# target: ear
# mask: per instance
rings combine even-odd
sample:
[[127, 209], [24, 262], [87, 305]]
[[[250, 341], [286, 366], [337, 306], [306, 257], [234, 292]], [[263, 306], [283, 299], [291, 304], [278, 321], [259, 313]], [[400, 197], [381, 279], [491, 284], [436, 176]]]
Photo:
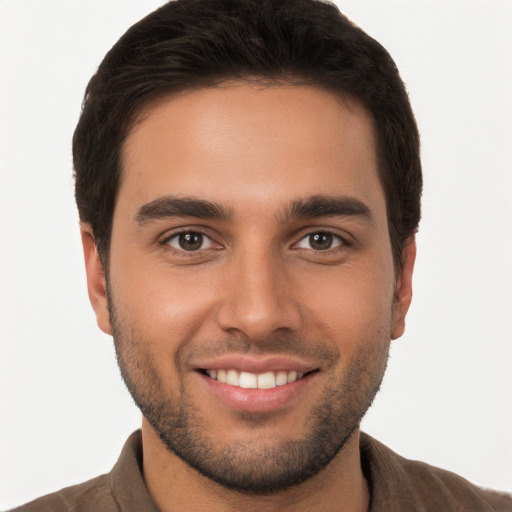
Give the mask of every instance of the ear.
[[88, 292], [90, 301], [96, 315], [98, 325], [102, 331], [108, 334], [112, 334], [110, 323], [110, 315], [109, 315], [104, 268], [97, 251], [92, 229], [89, 224], [81, 223], [80, 228], [86, 268]]
[[406, 243], [402, 251], [403, 266], [397, 277], [395, 299], [393, 312], [392, 339], [397, 339], [403, 335], [405, 328], [405, 320], [412, 298], [412, 279], [416, 254], [416, 245], [414, 235]]

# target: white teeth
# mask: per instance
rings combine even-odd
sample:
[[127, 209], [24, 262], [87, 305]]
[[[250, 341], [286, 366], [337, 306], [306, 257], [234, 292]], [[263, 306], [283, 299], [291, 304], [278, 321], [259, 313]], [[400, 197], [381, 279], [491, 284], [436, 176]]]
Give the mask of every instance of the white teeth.
[[282, 371], [275, 372], [271, 371], [259, 374], [255, 374], [247, 372], [239, 372], [233, 369], [227, 370], [206, 370], [206, 374], [210, 377], [219, 381], [230, 385], [247, 389], [270, 389], [297, 381], [303, 377], [303, 373], [295, 371], [286, 372]]
[[261, 374], [258, 375], [258, 388], [261, 389], [270, 389], [276, 387], [276, 378], [274, 373], [272, 371]]
[[226, 374], [226, 381], [225, 379], [226, 384], [232, 385], [235, 386], [239, 386], [239, 374], [237, 371], [233, 370], [228, 370]]
[[288, 373], [288, 382], [293, 382], [297, 380], [298, 375], [296, 371], [292, 371]]
[[283, 371], [281, 371], [277, 373], [275, 381], [276, 381], [276, 385], [283, 385], [288, 383], [288, 377], [287, 372]]
[[253, 388], [253, 389], [258, 388], [258, 379], [257, 375], [246, 372], [240, 372], [239, 386], [246, 389]]

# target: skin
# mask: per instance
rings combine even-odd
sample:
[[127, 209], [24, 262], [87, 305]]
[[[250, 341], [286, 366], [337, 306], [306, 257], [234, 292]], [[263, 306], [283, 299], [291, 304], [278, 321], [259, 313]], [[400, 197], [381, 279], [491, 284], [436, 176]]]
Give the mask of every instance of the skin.
[[[200, 474], [169, 449], [145, 417], [143, 423], [144, 475], [149, 491], [160, 510], [368, 510], [368, 487], [359, 462], [359, 419], [368, 408], [383, 376], [390, 340], [402, 335], [410, 301], [415, 245], [411, 239], [403, 249], [404, 265], [399, 272], [394, 268], [387, 222], [385, 197], [377, 173], [377, 158], [371, 117], [359, 104], [314, 87], [284, 85], [263, 88], [241, 83], [193, 91], [166, 99], [148, 108], [125, 142], [123, 174], [113, 220], [109, 273], [110, 308], [104, 272], [88, 225], [81, 225], [90, 297], [101, 330], [113, 335], [124, 378], [141, 403], [152, 400], [167, 411], [187, 410], [188, 418], [200, 431], [200, 439], [217, 457], [231, 449], [235, 472], [247, 467], [258, 477], [277, 470], [273, 460], [288, 453], [290, 442], [305, 445], [323, 425], [339, 421], [333, 436], [340, 436], [322, 467], [302, 482], [273, 492], [245, 493]], [[218, 363], [221, 367], [226, 356], [238, 365], [266, 365], [271, 357], [314, 370], [277, 404], [275, 390], [259, 392], [256, 410], [234, 397], [227, 384], [221, 386], [198, 370]], [[175, 198], [191, 197], [223, 206], [225, 218], [197, 218], [189, 215], [140, 216], [146, 206], [171, 195]], [[344, 198], [365, 207], [365, 212], [332, 215], [286, 215], [291, 202], [315, 196]], [[186, 251], [180, 246], [177, 232], [201, 232], [204, 236], [201, 250]], [[312, 246], [311, 234], [332, 233], [332, 247]], [[329, 405], [329, 417], [314, 422]], [[228, 401], [216, 392], [227, 387]]]

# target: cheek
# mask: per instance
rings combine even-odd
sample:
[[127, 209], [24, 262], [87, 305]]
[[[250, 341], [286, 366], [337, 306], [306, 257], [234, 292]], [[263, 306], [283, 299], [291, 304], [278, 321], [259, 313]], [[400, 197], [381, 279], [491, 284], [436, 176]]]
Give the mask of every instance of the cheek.
[[[212, 285], [206, 287], [204, 282], [192, 272], [176, 273], [162, 266], [148, 265], [119, 265], [117, 274], [111, 276], [113, 298], [118, 316], [143, 335], [143, 338], [153, 345], [160, 345], [164, 348], [184, 343], [196, 336], [212, 308], [211, 295], [208, 291]], [[120, 276], [129, 276], [128, 280]]]
[[391, 332], [392, 305], [394, 293], [394, 285], [392, 277], [392, 273], [386, 265], [381, 268], [374, 261], [374, 265], [360, 266], [356, 269], [347, 267], [334, 269], [322, 279], [316, 281], [317, 287], [302, 287], [302, 305], [310, 310], [304, 312], [303, 316], [316, 324], [310, 327], [329, 331], [330, 338], [346, 345], [356, 345], [377, 339], [390, 338]]

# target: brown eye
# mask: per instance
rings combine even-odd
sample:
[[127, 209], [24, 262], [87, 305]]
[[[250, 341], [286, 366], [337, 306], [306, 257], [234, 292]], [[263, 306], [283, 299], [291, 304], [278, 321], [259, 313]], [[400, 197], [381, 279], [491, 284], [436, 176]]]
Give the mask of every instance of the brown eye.
[[344, 242], [342, 238], [336, 235], [332, 234], [328, 232], [317, 232], [308, 235], [299, 241], [298, 245], [296, 246], [302, 249], [306, 249], [318, 251], [322, 251], [334, 248], [339, 246], [343, 244]]
[[184, 232], [175, 235], [170, 238], [167, 243], [176, 250], [185, 251], [197, 251], [211, 248], [213, 244], [212, 240], [208, 237], [198, 232]]

